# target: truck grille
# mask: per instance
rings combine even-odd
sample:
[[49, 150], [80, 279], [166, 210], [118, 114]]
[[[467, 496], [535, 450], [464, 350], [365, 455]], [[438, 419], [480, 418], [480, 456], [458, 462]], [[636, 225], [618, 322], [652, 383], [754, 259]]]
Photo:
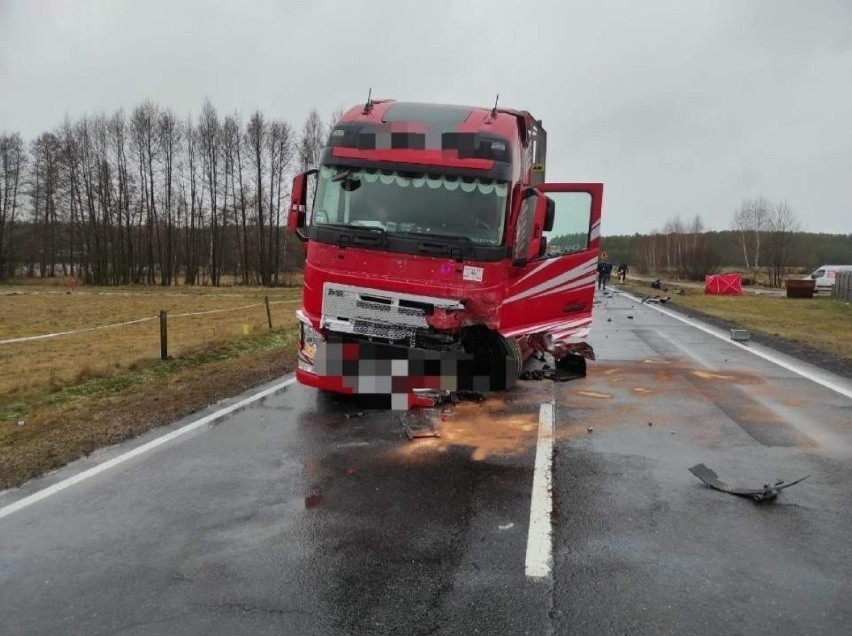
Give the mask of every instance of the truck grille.
[[322, 310], [322, 327], [331, 331], [383, 338], [389, 340], [412, 339], [417, 331], [430, 329], [426, 319], [437, 308], [461, 310], [465, 306], [460, 302], [454, 300], [382, 291], [366, 288], [326, 283], [324, 287]]

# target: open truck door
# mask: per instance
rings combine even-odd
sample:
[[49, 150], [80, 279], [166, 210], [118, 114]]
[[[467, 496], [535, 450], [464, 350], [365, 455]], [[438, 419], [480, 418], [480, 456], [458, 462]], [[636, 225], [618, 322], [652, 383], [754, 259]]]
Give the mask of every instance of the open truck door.
[[513, 272], [507, 282], [507, 294], [501, 310], [500, 333], [506, 337], [542, 337], [548, 350], [583, 350], [582, 342], [588, 334], [591, 321], [598, 260], [603, 183], [544, 183], [524, 190], [516, 223], [512, 259]]

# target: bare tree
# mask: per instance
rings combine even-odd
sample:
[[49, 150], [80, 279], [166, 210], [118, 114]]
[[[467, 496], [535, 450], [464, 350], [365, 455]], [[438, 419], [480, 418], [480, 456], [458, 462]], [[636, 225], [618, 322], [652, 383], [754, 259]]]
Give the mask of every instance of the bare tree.
[[735, 213], [730, 227], [738, 233], [740, 247], [743, 251], [744, 265], [747, 270], [751, 269], [755, 275], [759, 268], [762, 249], [762, 241], [763, 235], [766, 231], [772, 205], [763, 196], [753, 199], [744, 199]]
[[184, 150], [186, 158], [181, 188], [186, 221], [184, 242], [185, 262], [185, 273], [184, 282], [188, 285], [195, 285], [198, 280], [202, 242], [198, 233], [204, 222], [202, 216], [204, 185], [204, 181], [199, 161], [200, 149], [200, 132], [193, 124], [192, 119], [188, 118], [185, 125]]
[[785, 201], [778, 204], [771, 209], [768, 220], [767, 258], [770, 278], [770, 285], [776, 287], [782, 286], [790, 266], [794, 234], [800, 230], [801, 224], [796, 218], [790, 206]]
[[346, 109], [342, 107], [336, 107], [332, 112], [326, 125], [324, 130], [326, 134], [329, 134], [345, 113]]
[[32, 250], [30, 271], [34, 269], [35, 263], [34, 258], [38, 258], [39, 273], [43, 277], [52, 277], [56, 275], [59, 222], [57, 201], [59, 193], [59, 175], [62, 147], [55, 133], [43, 133], [33, 142], [31, 153], [34, 157], [30, 185], [30, 192], [33, 209], [33, 221], [38, 230], [39, 250], [36, 256], [36, 250]]
[[[273, 284], [277, 284], [281, 264], [283, 260], [281, 240], [282, 236], [281, 222], [282, 216], [281, 211], [284, 198], [283, 186], [285, 175], [292, 161], [293, 149], [293, 136], [292, 129], [286, 121], [276, 121], [271, 125], [270, 146], [271, 165], [270, 170], [270, 227], [275, 236], [274, 241], [270, 240], [270, 263], [272, 263], [274, 275]], [[273, 223], [273, 206], [274, 208], [274, 226]]]
[[211, 235], [209, 268], [210, 278], [213, 285], [219, 285], [221, 271], [221, 231], [218, 210], [219, 175], [220, 171], [219, 161], [221, 137], [221, 129], [217, 113], [211, 102], [207, 99], [203, 104], [199, 126], [200, 144], [208, 195], [210, 203], [210, 227]]
[[0, 280], [13, 274], [16, 260], [15, 247], [15, 225], [18, 208], [18, 193], [26, 163], [26, 159], [23, 141], [19, 133], [8, 134], [4, 132], [0, 137]]
[[135, 109], [131, 117], [131, 126], [133, 134], [133, 145], [136, 155], [140, 189], [142, 197], [140, 202], [145, 218], [145, 254], [147, 258], [145, 266], [145, 279], [148, 284], [155, 284], [155, 236], [157, 232], [157, 217], [154, 174], [154, 166], [158, 150], [156, 125], [158, 118], [158, 109], [151, 101], [146, 101]]
[[108, 130], [117, 183], [116, 200], [116, 239], [117, 243], [115, 247], [117, 253], [115, 278], [120, 285], [139, 281], [135, 272], [134, 223], [131, 204], [133, 184], [127, 157], [127, 127], [124, 112], [120, 110], [113, 114], [108, 123]]
[[159, 112], [158, 127], [158, 135], [159, 151], [162, 158], [163, 187], [162, 206], [164, 210], [164, 235], [161, 242], [164, 246], [160, 263], [161, 285], [167, 286], [172, 284], [175, 274], [175, 246], [174, 242], [175, 228], [173, 204], [175, 169], [182, 133], [182, 129], [171, 109]]
[[268, 134], [267, 125], [260, 111], [256, 111], [251, 115], [246, 131], [246, 141], [255, 175], [255, 219], [257, 235], [257, 248], [259, 260], [259, 271], [262, 284], [268, 285], [270, 281], [268, 262], [268, 251], [266, 243], [266, 238], [264, 212], [263, 175], [266, 162], [266, 139]]
[[313, 168], [318, 167], [321, 156], [322, 150], [325, 144], [325, 127], [316, 109], [312, 109], [309, 114], [304, 123], [300, 143], [300, 149], [301, 159], [303, 163], [303, 169]]
[[[316, 109], [312, 109], [303, 125], [299, 146], [299, 159], [302, 171], [319, 167], [322, 152], [325, 142], [325, 127]], [[308, 201], [313, 201], [316, 191], [317, 179], [312, 179], [309, 186]], [[308, 212], [308, 222], [310, 222], [311, 208], [309, 205]]]

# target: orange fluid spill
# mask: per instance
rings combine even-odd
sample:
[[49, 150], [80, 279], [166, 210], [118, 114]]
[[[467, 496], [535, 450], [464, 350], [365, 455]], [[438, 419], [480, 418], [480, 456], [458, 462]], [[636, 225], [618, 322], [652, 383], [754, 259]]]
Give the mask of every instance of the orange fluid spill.
[[703, 379], [726, 380], [732, 380], [736, 379], [733, 376], [717, 374], [698, 370], [692, 370], [691, 372], [693, 375]]

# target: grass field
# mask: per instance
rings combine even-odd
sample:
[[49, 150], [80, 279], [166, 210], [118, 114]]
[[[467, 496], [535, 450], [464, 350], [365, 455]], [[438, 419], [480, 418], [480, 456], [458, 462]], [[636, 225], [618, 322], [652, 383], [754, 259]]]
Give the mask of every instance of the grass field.
[[[301, 288], [243, 288], [78, 287], [77, 292], [68, 295], [64, 286], [43, 284], [0, 286], [0, 341], [43, 334], [84, 329], [145, 318], [144, 322], [24, 342], [0, 343], [0, 488], [7, 487], [94, 450], [194, 411], [215, 401], [292, 370], [296, 327], [295, 311], [299, 305]], [[159, 310], [168, 311], [169, 361], [160, 361]], [[269, 297], [274, 329], [269, 329], [263, 296]], [[212, 312], [187, 317], [180, 314]]]
[[[803, 344], [852, 362], [852, 305], [829, 297], [806, 299], [749, 295], [735, 296], [717, 296], [707, 295], [696, 289], [671, 285], [668, 293], [676, 289], [682, 290], [684, 295], [672, 295], [671, 305], [690, 309], [754, 330]], [[665, 293], [651, 288], [648, 284], [628, 281], [622, 288], [643, 295], [656, 295]]]

